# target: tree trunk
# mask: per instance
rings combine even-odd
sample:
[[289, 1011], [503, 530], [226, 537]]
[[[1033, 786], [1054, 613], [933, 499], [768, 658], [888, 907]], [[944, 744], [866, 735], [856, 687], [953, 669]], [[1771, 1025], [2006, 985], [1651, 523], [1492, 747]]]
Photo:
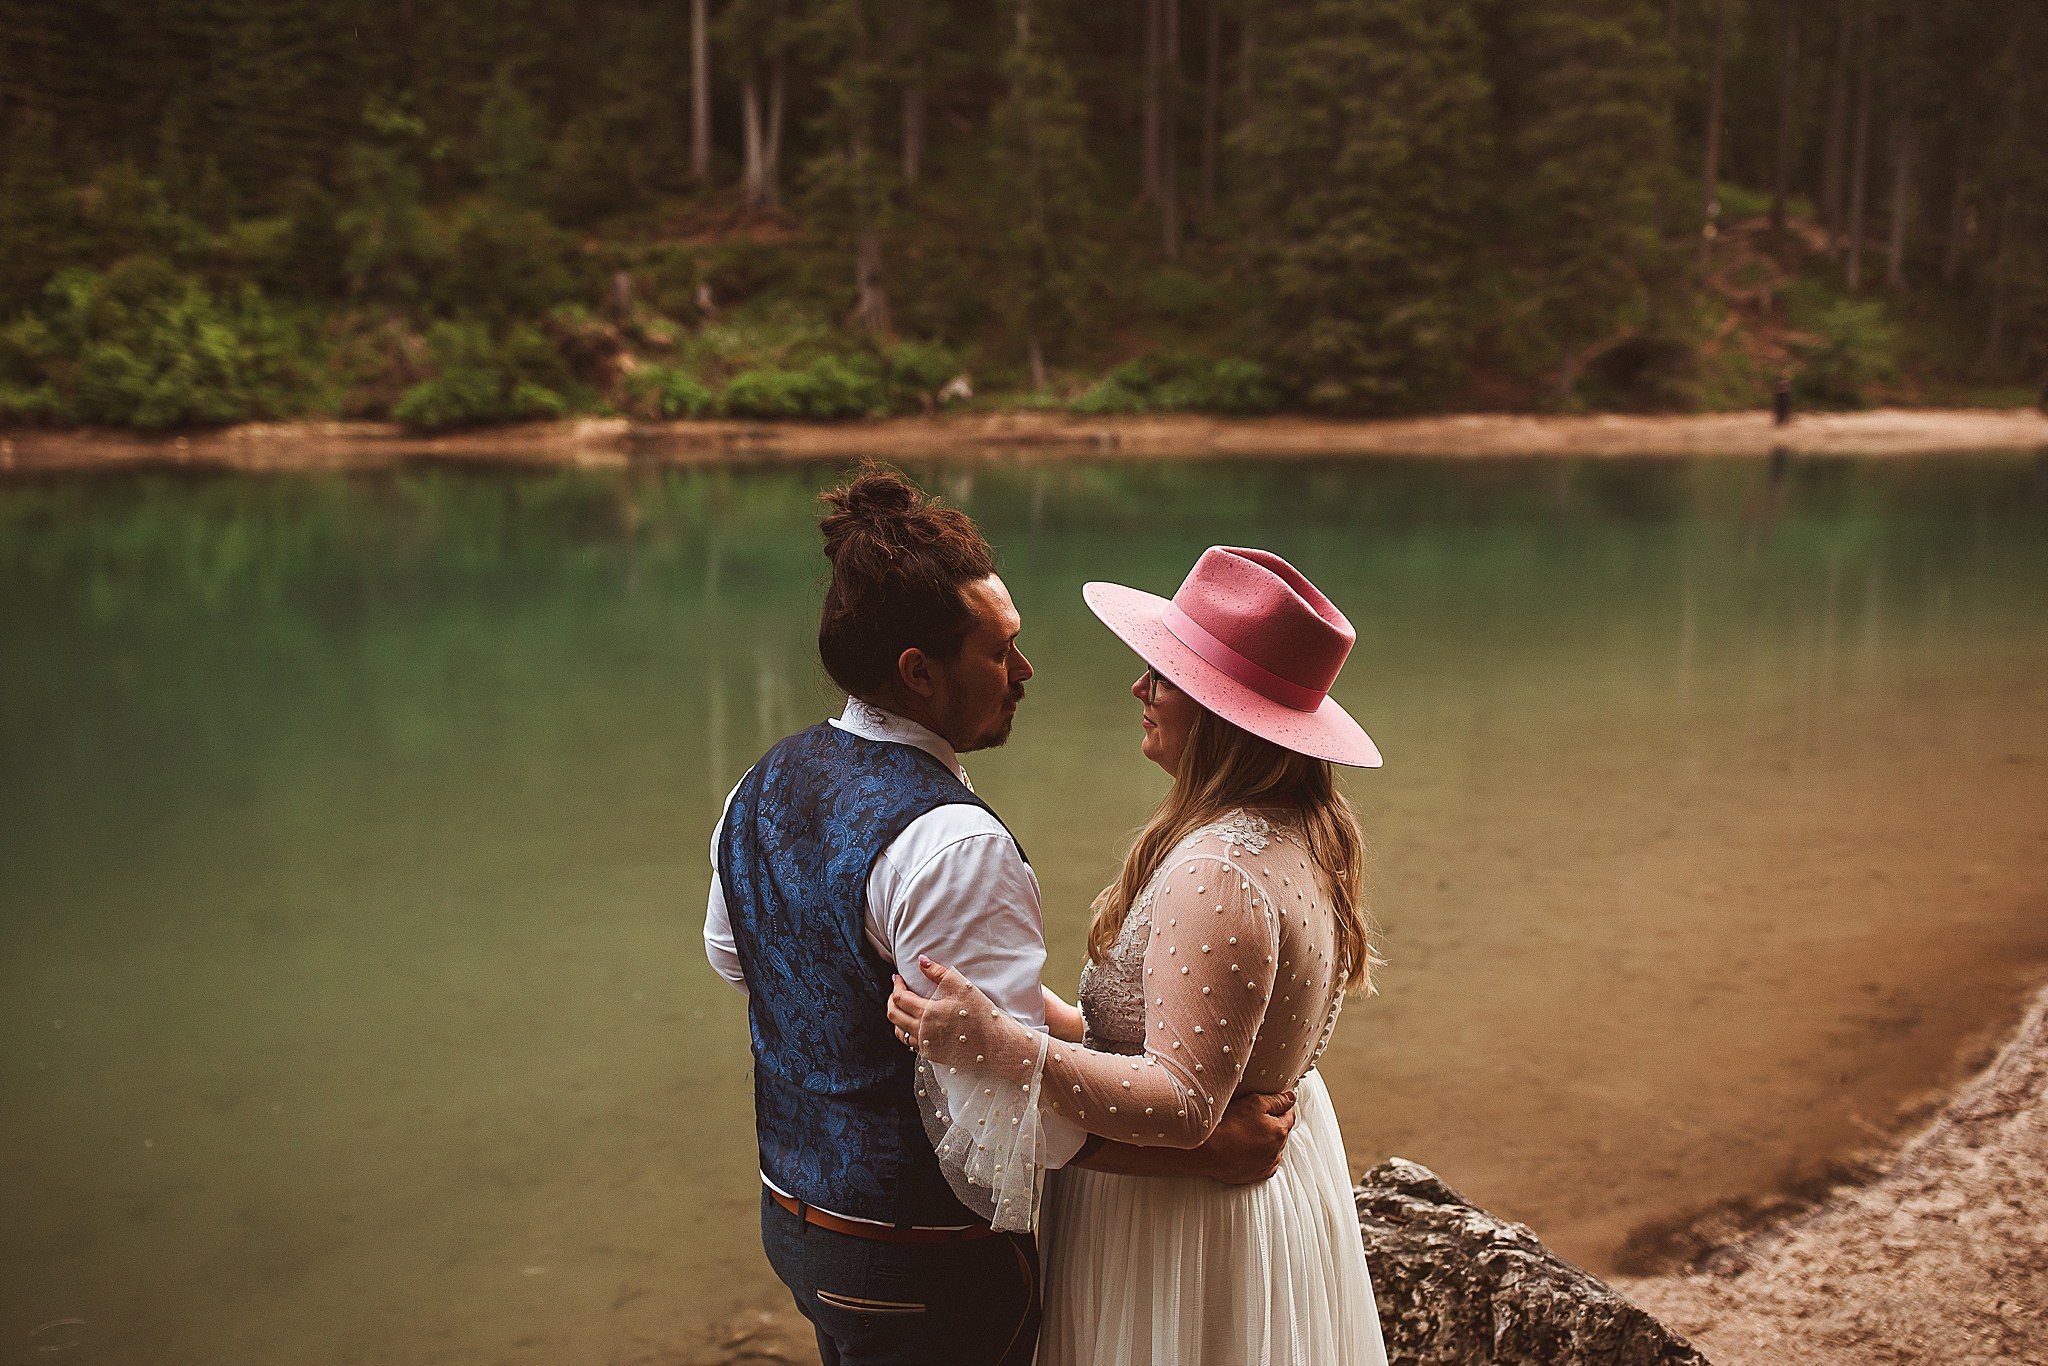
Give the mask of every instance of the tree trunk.
[[708, 0], [690, 0], [690, 27], [692, 97], [690, 136], [691, 175], [700, 185], [709, 181], [711, 137]]
[[1794, 141], [1794, 123], [1797, 100], [1797, 22], [1798, 0], [1781, 0], [1783, 29], [1781, 51], [1781, 72], [1778, 125], [1770, 225], [1774, 232], [1784, 232], [1787, 220], [1787, 208]]
[[1699, 265], [1703, 272], [1708, 266], [1718, 218], [1718, 181], [1725, 87], [1727, 35], [1727, 0], [1713, 0], [1711, 51], [1709, 61], [1709, 88], [1701, 189], [1702, 228], [1699, 246]]
[[1159, 161], [1159, 184], [1163, 255], [1170, 261], [1178, 258], [1181, 238], [1181, 210], [1177, 180], [1177, 140], [1180, 49], [1180, 0], [1162, 0], [1161, 78], [1160, 82], [1162, 106]]
[[[1666, 0], [1664, 29], [1666, 44], [1674, 70], [1681, 65], [1678, 52], [1679, 7], [1678, 0]], [[1676, 115], [1680, 81], [1668, 79], [1665, 83], [1665, 117], [1667, 122]]]
[[924, 156], [926, 129], [926, 105], [923, 81], [921, 75], [912, 78], [902, 91], [902, 179], [906, 188], [915, 186], [919, 179]]
[[1870, 129], [1874, 96], [1875, 55], [1874, 50], [1874, 12], [1866, 5], [1862, 16], [1856, 110], [1851, 159], [1848, 223], [1848, 251], [1845, 282], [1849, 292], [1855, 292], [1860, 287], [1866, 223], [1865, 212], [1868, 195]]
[[1969, 238], [1969, 202], [1968, 193], [1969, 177], [1967, 164], [1958, 159], [1953, 168], [1954, 178], [1941, 276], [1944, 285], [1953, 285], [1959, 278]]
[[1163, 0], [1146, 0], [1144, 11], [1143, 53], [1142, 57], [1141, 162], [1140, 200], [1149, 203], [1158, 200], [1160, 185], [1161, 73], [1160, 44], [1162, 28]]
[[1905, 264], [1910, 214], [1913, 200], [1912, 183], [1914, 152], [1913, 126], [1910, 116], [1902, 114], [1898, 120], [1893, 149], [1893, 189], [1890, 213], [1887, 267], [1885, 281], [1887, 289], [1901, 292], [1906, 286]]
[[857, 297], [853, 320], [858, 327], [872, 336], [885, 336], [890, 330], [890, 310], [883, 281], [881, 236], [878, 227], [870, 225], [861, 228], [856, 235], [856, 285]]
[[871, 155], [883, 81], [882, 66], [876, 59], [874, 31], [878, 0], [847, 0], [851, 42], [842, 62], [844, 85], [832, 95], [844, 120], [852, 231], [854, 236], [856, 301], [850, 323], [871, 337], [885, 337], [892, 328], [884, 278], [882, 228], [889, 193], [881, 159]]
[[784, 116], [786, 100], [786, 57], [778, 50], [770, 62], [768, 108], [763, 151], [764, 209], [773, 210], [780, 206], [780, 162], [785, 122]]
[[1839, 251], [1843, 221], [1843, 189], [1845, 182], [1845, 156], [1849, 92], [1850, 52], [1852, 48], [1855, 0], [1841, 0], [1837, 38], [1830, 81], [1829, 101], [1823, 140], [1820, 216], [1828, 232], [1828, 248], [1831, 254]]
[[1200, 212], [1205, 226], [1215, 213], [1220, 120], [1220, 106], [1222, 23], [1222, 0], [1209, 0], [1207, 32], [1206, 36], [1201, 161]]
[[1991, 268], [1990, 291], [1985, 347], [1980, 360], [1981, 367], [1988, 371], [1995, 368], [2004, 348], [2004, 333], [2006, 321], [2008, 288], [2008, 261], [2012, 236], [2013, 194], [2008, 189], [2001, 207], [1997, 230], [1997, 239]]
[[747, 212], [758, 212], [764, 207], [766, 198], [764, 135], [757, 66], [749, 65], [742, 84], [742, 146], [743, 156], [742, 179], [743, 203]]
[[1043, 391], [1048, 385], [1049, 381], [1042, 343], [1038, 335], [1034, 332], [1027, 337], [1027, 355], [1031, 386], [1034, 392]]
[[1241, 0], [1239, 18], [1240, 23], [1237, 62], [1237, 106], [1236, 115], [1239, 126], [1243, 126], [1252, 116], [1255, 91], [1254, 71], [1256, 50], [1256, 0]]

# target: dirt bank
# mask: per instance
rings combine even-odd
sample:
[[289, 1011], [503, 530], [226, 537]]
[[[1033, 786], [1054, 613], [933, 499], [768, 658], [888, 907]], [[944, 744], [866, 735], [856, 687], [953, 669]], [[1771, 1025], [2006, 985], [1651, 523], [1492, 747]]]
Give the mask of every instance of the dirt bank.
[[127, 432], [18, 430], [0, 433], [0, 473], [175, 464], [258, 471], [382, 467], [420, 459], [455, 459], [565, 466], [615, 466], [637, 461], [686, 463], [726, 458], [831, 459], [873, 454], [912, 457], [966, 453], [1165, 457], [1218, 455], [1414, 454], [1481, 457], [1528, 455], [1763, 455], [1780, 446], [1795, 454], [1904, 454], [2048, 447], [2048, 416], [2016, 410], [1894, 410], [1805, 416], [1779, 429], [1762, 413], [1662, 416], [1556, 416], [1466, 415], [1378, 421], [1331, 421], [1294, 417], [1223, 419], [1188, 416], [1090, 418], [1038, 413], [952, 415], [826, 424], [733, 422], [634, 423], [623, 419], [585, 419], [425, 437], [385, 423], [312, 422], [257, 424], [182, 436], [142, 436]]
[[1875, 1180], [1840, 1191], [1808, 1214], [1723, 1247], [1692, 1274], [1616, 1282], [1623, 1292], [1690, 1338], [1720, 1366], [1821, 1361], [1836, 1366], [1905, 1362], [2008, 1363], [2048, 1361], [2048, 1178], [2041, 1161], [2048, 1148], [2048, 989], [2042, 990], [2010, 1043]]

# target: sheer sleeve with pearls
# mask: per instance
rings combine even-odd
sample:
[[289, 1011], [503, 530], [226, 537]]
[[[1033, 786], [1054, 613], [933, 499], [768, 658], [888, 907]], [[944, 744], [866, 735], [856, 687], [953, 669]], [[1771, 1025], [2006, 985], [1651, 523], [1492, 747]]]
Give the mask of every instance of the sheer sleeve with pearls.
[[[1329, 919], [1307, 859], [1289, 842], [1268, 839], [1262, 823], [1203, 832], [1180, 845], [1150, 882], [1140, 912], [1149, 913], [1140, 969], [1129, 975], [1143, 1019], [1143, 1048], [1128, 1054], [1075, 1046], [1016, 1023], [956, 973], [940, 984], [918, 1042], [925, 1079], [927, 1122], [944, 1165], [973, 1167], [969, 1182], [987, 1191], [1000, 1184], [1014, 1220], [1035, 1218], [1034, 1113], [1041, 1106], [1116, 1142], [1192, 1148], [1207, 1139], [1238, 1090], [1285, 1090], [1305, 1072], [1327, 1037], [1338, 993]], [[970, 1103], [952, 1107], [936, 1082], [943, 1075], [946, 1093], [972, 1092]]]

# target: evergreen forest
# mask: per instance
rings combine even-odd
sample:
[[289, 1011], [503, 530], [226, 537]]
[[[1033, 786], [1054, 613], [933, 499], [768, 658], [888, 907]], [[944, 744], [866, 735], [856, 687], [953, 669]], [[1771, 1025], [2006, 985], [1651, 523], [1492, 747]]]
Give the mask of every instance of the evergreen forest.
[[2030, 0], [1001, 0], [0, 0], [0, 423], [175, 429], [273, 417], [390, 418], [425, 430], [582, 414], [826, 419], [957, 406], [1131, 412], [1698, 411], [1762, 406], [1782, 378], [1806, 406], [2030, 402], [2048, 369], [2048, 5]]

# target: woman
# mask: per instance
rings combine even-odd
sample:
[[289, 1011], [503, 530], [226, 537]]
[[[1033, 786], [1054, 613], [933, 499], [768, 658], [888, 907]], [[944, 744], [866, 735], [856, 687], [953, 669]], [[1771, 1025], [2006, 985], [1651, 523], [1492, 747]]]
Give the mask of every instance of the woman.
[[955, 1189], [1005, 1228], [1033, 1227], [1043, 1172], [1035, 1158], [1041, 1106], [1114, 1143], [1192, 1147], [1204, 1142], [1235, 1093], [1296, 1091], [1298, 1117], [1276, 1175], [1258, 1186], [1226, 1186], [1206, 1179], [1121, 1176], [1068, 1164], [1044, 1192], [1045, 1306], [1039, 1366], [1241, 1366], [1249, 1361], [1380, 1366], [1386, 1359], [1351, 1200], [1341, 1134], [1315, 1062], [1328, 1042], [1344, 992], [1366, 986], [1372, 959], [1361, 893], [1362, 839], [1331, 765], [1379, 766], [1374, 742], [1327, 694], [1355, 638], [1349, 623], [1300, 572], [1267, 551], [1209, 549], [1171, 601], [1112, 584], [1087, 584], [1086, 603], [1148, 666], [1132, 691], [1143, 703], [1143, 753], [1175, 778], [1170, 792], [1129, 851], [1120, 878], [1097, 899], [1077, 1011], [1048, 994], [1053, 1038], [1016, 1022], [949, 967], [923, 964], [938, 990], [927, 1000], [899, 982], [888, 1009], [900, 1039], [918, 1048], [927, 1126]]

